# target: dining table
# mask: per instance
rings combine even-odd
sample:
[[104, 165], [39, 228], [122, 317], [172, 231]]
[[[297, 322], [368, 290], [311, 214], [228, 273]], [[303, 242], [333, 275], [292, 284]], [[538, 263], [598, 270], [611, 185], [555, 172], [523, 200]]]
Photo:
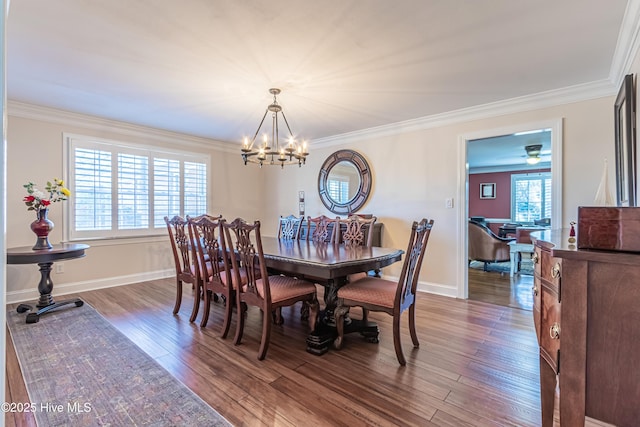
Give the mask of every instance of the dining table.
[[[336, 306], [338, 289], [346, 283], [348, 275], [364, 272], [378, 274], [381, 269], [401, 260], [404, 251], [399, 249], [370, 246], [351, 246], [343, 244], [322, 243], [305, 240], [282, 239], [264, 236], [261, 240], [265, 261], [269, 271], [290, 275], [318, 283], [324, 287], [324, 310], [316, 329], [307, 337], [307, 351], [313, 354], [320, 355], [327, 351], [337, 335], [333, 313]], [[378, 328], [374, 322], [364, 322], [347, 317], [345, 321], [345, 333], [358, 332], [373, 341], [377, 340]]]

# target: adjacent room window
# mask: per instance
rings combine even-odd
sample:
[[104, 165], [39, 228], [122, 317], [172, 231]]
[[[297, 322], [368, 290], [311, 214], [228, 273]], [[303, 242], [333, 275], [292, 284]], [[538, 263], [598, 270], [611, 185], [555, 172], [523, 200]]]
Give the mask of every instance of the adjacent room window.
[[511, 177], [511, 218], [517, 222], [532, 222], [539, 219], [551, 217], [552, 210], [551, 201], [551, 172], [545, 172], [543, 173], [519, 174], [513, 174]]
[[158, 235], [166, 233], [165, 216], [186, 215], [196, 216], [207, 212], [207, 198], [209, 158], [199, 153], [163, 150], [156, 148], [73, 135], [65, 136], [67, 155], [68, 185], [73, 194], [69, 201], [69, 239], [108, 238]]

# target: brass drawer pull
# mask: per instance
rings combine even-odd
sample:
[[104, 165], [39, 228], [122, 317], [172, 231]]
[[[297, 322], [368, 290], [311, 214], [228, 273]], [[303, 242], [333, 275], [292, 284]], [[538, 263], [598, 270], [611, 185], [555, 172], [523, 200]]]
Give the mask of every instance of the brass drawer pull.
[[551, 339], [559, 339], [560, 337], [560, 326], [558, 323], [554, 323], [550, 328], [549, 332], [550, 334]]
[[561, 264], [557, 263], [552, 267], [551, 273], [552, 277], [556, 279], [559, 278], [561, 274], [560, 265]]
[[534, 284], [532, 288], [532, 289], [534, 296], [538, 296], [538, 291], [537, 284]]
[[539, 260], [539, 257], [537, 252], [534, 252], [531, 257], [533, 264], [537, 264]]

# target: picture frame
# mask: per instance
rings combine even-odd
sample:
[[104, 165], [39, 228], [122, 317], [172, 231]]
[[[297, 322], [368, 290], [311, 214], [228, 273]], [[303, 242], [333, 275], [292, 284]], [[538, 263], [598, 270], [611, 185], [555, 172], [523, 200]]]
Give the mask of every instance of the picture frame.
[[299, 202], [299, 214], [300, 216], [304, 216], [305, 214], [305, 203], [303, 202]]
[[635, 99], [634, 74], [628, 74], [625, 77], [617, 95], [614, 106], [615, 152], [616, 176], [616, 193], [618, 206], [637, 206], [638, 201], [636, 171], [638, 166], [635, 133]]
[[496, 195], [496, 184], [494, 183], [480, 183], [480, 199], [495, 199]]
[[299, 202], [304, 202], [305, 200], [305, 193], [304, 191], [300, 191], [298, 192], [299, 196]]

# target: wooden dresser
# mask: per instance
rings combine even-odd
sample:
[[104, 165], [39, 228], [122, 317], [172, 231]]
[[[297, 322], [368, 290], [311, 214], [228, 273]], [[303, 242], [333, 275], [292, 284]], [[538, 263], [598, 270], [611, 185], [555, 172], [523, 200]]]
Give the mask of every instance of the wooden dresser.
[[552, 426], [556, 379], [559, 383], [559, 409], [561, 426], [584, 426], [585, 416], [621, 427], [640, 426], [640, 253], [588, 250], [578, 250], [575, 244], [569, 244], [569, 230], [549, 230], [531, 234], [536, 249], [533, 256], [535, 267], [533, 316], [540, 349], [540, 372], [542, 419], [542, 426]]

